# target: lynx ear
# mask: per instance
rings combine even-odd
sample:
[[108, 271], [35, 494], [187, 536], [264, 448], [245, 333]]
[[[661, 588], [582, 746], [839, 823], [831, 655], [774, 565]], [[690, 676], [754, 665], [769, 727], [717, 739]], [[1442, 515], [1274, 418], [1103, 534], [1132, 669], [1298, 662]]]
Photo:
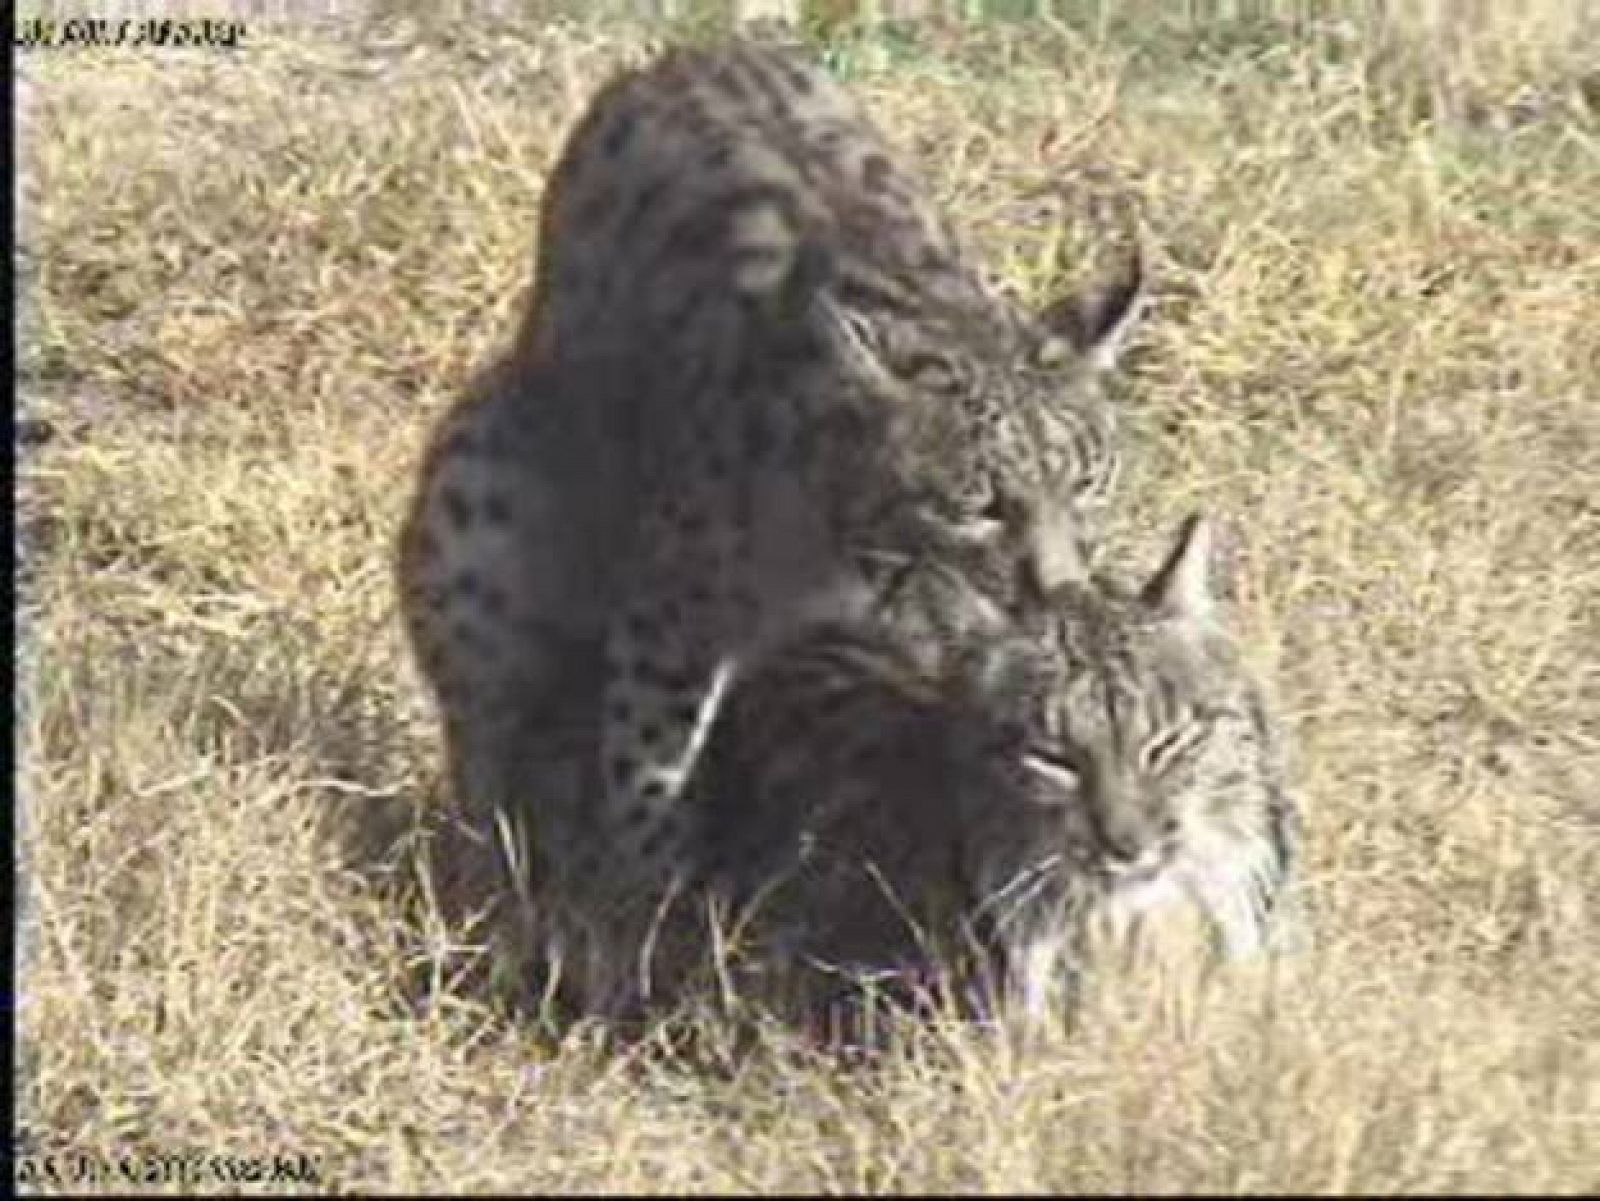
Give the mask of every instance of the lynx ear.
[[1040, 363], [1047, 365], [1064, 357], [1065, 344], [1097, 372], [1108, 371], [1115, 366], [1149, 302], [1142, 255], [1136, 245], [1123, 272], [1084, 294], [1061, 298], [1046, 307], [1039, 315], [1040, 322], [1052, 335], [1039, 350]]
[[1186, 519], [1167, 558], [1140, 594], [1144, 603], [1167, 617], [1187, 624], [1208, 622], [1212, 616], [1214, 607], [1208, 581], [1212, 541], [1212, 526], [1203, 513], [1196, 512]]

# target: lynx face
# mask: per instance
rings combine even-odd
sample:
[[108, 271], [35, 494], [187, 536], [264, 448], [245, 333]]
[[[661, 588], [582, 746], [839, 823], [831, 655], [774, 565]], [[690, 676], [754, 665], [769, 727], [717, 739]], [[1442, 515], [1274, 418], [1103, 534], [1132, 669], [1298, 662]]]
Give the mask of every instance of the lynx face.
[[[981, 669], [991, 704], [1017, 721], [1009, 731], [1020, 768], [1046, 786], [1032, 796], [1048, 810], [1059, 797], [1060, 824], [1046, 820], [1022, 836], [1034, 840], [1041, 859], [1073, 846], [1093, 908], [1123, 928], [1169, 904], [1192, 904], [1211, 921], [1229, 957], [1266, 949], [1275, 937], [1275, 903], [1297, 855], [1299, 811], [1285, 784], [1279, 734], [1258, 683], [1250, 677], [1214, 611], [1206, 583], [1210, 527], [1192, 517], [1160, 570], [1137, 595], [1080, 578], [1057, 589], [1033, 630], [1014, 644], [985, 647]], [[978, 868], [991, 887], [1002, 887], [1011, 864], [1001, 859]], [[1020, 964], [1036, 958], [1029, 934], [1011, 949]], [[1044, 982], [1027, 979], [1022, 991], [1036, 996]]]

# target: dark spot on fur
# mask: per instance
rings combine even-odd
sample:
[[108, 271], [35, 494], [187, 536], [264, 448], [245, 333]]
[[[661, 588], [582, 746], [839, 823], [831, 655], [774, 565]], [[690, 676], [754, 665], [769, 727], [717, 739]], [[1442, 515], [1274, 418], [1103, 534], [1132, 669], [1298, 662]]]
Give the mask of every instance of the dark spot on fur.
[[676, 836], [676, 831], [670, 828], [670, 823], [664, 823], [655, 829], [644, 839], [640, 845], [641, 852], [647, 857], [653, 857], [667, 848], [669, 844]]
[[471, 600], [480, 590], [480, 580], [476, 572], [469, 568], [457, 572], [451, 584], [451, 589], [460, 597]]
[[[675, 670], [657, 665], [641, 662], [637, 667], [637, 677], [641, 683], [669, 696], [681, 695], [695, 690], [699, 674], [686, 670]], [[690, 706], [694, 713], [698, 714], [698, 706]]]
[[747, 417], [745, 432], [745, 451], [752, 465], [759, 466], [767, 462], [774, 452], [776, 444], [776, 435], [772, 415], [761, 408], [755, 408]]
[[626, 616], [625, 625], [630, 637], [637, 642], [646, 643], [657, 637], [661, 630], [652, 616], [635, 609]]
[[509, 606], [508, 597], [504, 590], [493, 584], [483, 586], [480, 600], [481, 606], [487, 615], [494, 618], [500, 618], [504, 616]]
[[628, 648], [618, 645], [615, 641], [609, 640], [605, 644], [603, 656], [607, 669], [613, 673], [627, 673], [631, 671], [633, 665], [628, 653]]
[[442, 452], [446, 457], [469, 456], [476, 454], [479, 444], [469, 427], [461, 426], [452, 431], [446, 438], [442, 447]]
[[573, 216], [573, 223], [580, 228], [592, 228], [602, 224], [610, 208], [610, 197], [602, 194], [590, 194], [579, 203]]
[[679, 522], [684, 511], [684, 506], [681, 500], [676, 496], [667, 496], [657, 501], [653, 510], [653, 517], [663, 526], [669, 529], [676, 527]]
[[875, 193], [882, 193], [890, 183], [893, 172], [892, 164], [883, 154], [873, 153], [867, 156], [862, 165], [862, 176], [863, 182], [868, 190]]
[[624, 819], [626, 824], [635, 828], [644, 826], [653, 817], [653, 812], [649, 806], [640, 804], [629, 810]]
[[[680, 341], [687, 336], [688, 331], [705, 307], [705, 297], [696, 289], [682, 289], [677, 294], [677, 302], [664, 316], [666, 334], [674, 341]], [[699, 390], [697, 385], [692, 390]]]
[[445, 489], [442, 495], [442, 502], [451, 525], [458, 531], [465, 529], [472, 522], [472, 507], [466, 496], [460, 489], [452, 487]]
[[661, 780], [653, 779], [644, 783], [638, 790], [641, 797], [647, 800], [664, 801], [667, 796], [666, 786]]
[[499, 492], [491, 492], [484, 498], [484, 518], [489, 524], [502, 526], [510, 524], [512, 516], [510, 502], [504, 494]]
[[787, 78], [782, 71], [772, 69], [776, 66], [775, 57], [745, 59], [746, 67], [755, 88], [766, 100], [773, 112], [786, 113], [792, 102]]
[[614, 158], [619, 155], [632, 137], [635, 123], [630, 114], [622, 113], [613, 120], [610, 126], [601, 137], [601, 150], [607, 157]]
[[817, 82], [814, 76], [806, 69], [799, 64], [782, 55], [774, 55], [771, 60], [774, 71], [781, 76], [785, 84], [798, 96], [808, 96], [814, 92]]
[[519, 636], [532, 643], [547, 644], [560, 647], [568, 655], [578, 654], [587, 649], [587, 645], [556, 624], [536, 616], [520, 615], [511, 623], [514, 630]]
[[[799, 246], [790, 275], [788, 303], [797, 312], [810, 303], [811, 299], [835, 278], [837, 262], [835, 250], [819, 239], [807, 237]], [[780, 324], [778, 332], [784, 335], [787, 343], [805, 345], [814, 332], [814, 328], [809, 322], [790, 321]]]
[[540, 432], [542, 411], [534, 406], [518, 405], [500, 411], [494, 428], [487, 440], [486, 456], [495, 459], [506, 457], [514, 453], [518, 438], [534, 437]]
[[662, 198], [668, 187], [667, 181], [658, 179], [648, 181], [635, 192], [626, 212], [621, 220], [622, 237], [628, 238], [642, 221], [659, 211]]
[[[667, 259], [701, 260], [709, 258], [723, 249], [727, 242], [728, 214], [719, 208], [710, 208], [676, 224], [662, 246], [661, 257]], [[650, 210], [637, 206], [635, 221]]]
[[681, 629], [684, 623], [685, 611], [682, 601], [676, 598], [662, 600], [657, 610], [660, 617], [663, 633], [671, 633]]
[[676, 519], [668, 518], [674, 530], [680, 536], [691, 539], [697, 538], [706, 532], [708, 522], [704, 513], [699, 507], [687, 507], [676, 515]]
[[645, 722], [639, 724], [636, 730], [636, 737], [640, 745], [647, 749], [653, 749], [661, 743], [663, 735], [662, 729], [654, 723]]

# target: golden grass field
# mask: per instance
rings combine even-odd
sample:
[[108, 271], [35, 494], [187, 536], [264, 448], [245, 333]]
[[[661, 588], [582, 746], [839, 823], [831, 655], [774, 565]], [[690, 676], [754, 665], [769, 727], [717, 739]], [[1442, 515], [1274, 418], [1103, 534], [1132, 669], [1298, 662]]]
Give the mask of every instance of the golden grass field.
[[1062, 3], [1057, 25], [932, 25], [918, 40], [835, 31], [834, 59], [995, 267], [1034, 296], [1134, 204], [1147, 235], [1157, 300], [1120, 386], [1135, 464], [1113, 556], [1142, 572], [1183, 512], [1202, 504], [1225, 526], [1231, 619], [1284, 708], [1308, 820], [1302, 887], [1318, 943], [1276, 970], [1106, 983], [1081, 1029], [1025, 1051], [960, 1029], [926, 1029], [874, 1067], [846, 1068], [771, 1039], [718, 1069], [519, 1022], [470, 981], [475, 933], [443, 920], [418, 862], [442, 795], [434, 716], [402, 646], [390, 571], [393, 542], [425, 435], [471, 370], [507, 339], [527, 284], [541, 181], [562, 135], [608, 70], [643, 53], [638, 29], [581, 19], [253, 22], [239, 52], [20, 52], [22, 284], [33, 289], [19, 340], [19, 1147], [30, 1152], [311, 1154], [338, 1191], [1600, 1191], [1600, 34], [1600, 4], [1296, 4], [1320, 19], [1188, 17], [1186, 5]]

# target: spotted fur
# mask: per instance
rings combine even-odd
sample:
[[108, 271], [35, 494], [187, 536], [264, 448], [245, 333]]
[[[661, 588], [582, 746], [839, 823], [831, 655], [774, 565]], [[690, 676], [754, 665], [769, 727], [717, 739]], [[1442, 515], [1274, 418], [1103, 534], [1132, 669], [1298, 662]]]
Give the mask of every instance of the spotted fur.
[[[428, 453], [401, 542], [401, 607], [420, 664], [440, 702], [457, 790], [478, 815], [537, 812], [544, 857], [581, 886], [603, 861], [606, 897], [635, 929], [685, 863], [691, 823], [681, 804], [726, 698], [764, 647], [813, 621], [861, 620], [928, 565], [997, 584], [1002, 608], [1021, 558], [1049, 583], [1048, 523], [1084, 542], [1115, 478], [1114, 420], [1096, 385], [1141, 307], [1139, 267], [1101, 293], [1030, 315], [992, 291], [876, 128], [827, 73], [787, 50], [737, 41], [717, 49], [675, 50], [603, 87], [568, 140], [546, 188], [533, 299], [514, 347], [445, 420]], [[577, 769], [544, 745], [567, 747], [574, 728], [594, 734], [592, 758]], [[574, 783], [558, 804], [541, 796], [549, 773]]]

